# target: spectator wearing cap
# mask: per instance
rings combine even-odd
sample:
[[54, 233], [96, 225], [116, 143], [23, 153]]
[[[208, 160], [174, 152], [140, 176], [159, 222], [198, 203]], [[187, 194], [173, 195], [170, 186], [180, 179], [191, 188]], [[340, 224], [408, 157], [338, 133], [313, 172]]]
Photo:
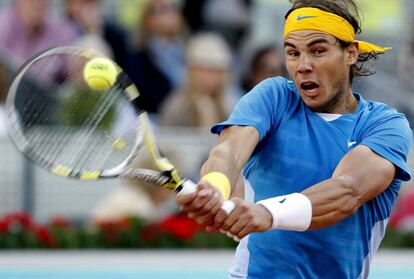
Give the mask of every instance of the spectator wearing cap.
[[214, 33], [201, 33], [192, 37], [188, 43], [186, 54], [187, 68], [187, 73], [185, 82], [183, 86], [170, 94], [161, 107], [159, 117], [159, 123], [163, 126], [208, 127], [227, 118], [236, 99], [231, 93], [230, 80], [230, 71], [232, 57], [229, 46], [223, 38]]

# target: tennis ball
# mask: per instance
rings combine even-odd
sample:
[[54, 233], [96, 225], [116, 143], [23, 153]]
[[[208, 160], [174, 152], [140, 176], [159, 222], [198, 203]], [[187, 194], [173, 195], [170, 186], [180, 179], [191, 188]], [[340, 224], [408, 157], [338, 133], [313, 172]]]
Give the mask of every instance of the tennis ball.
[[109, 88], [115, 83], [117, 76], [117, 68], [113, 62], [106, 58], [98, 57], [100, 58], [95, 58], [91, 60], [84, 66], [83, 73], [84, 78], [89, 87], [95, 90], [104, 90]]

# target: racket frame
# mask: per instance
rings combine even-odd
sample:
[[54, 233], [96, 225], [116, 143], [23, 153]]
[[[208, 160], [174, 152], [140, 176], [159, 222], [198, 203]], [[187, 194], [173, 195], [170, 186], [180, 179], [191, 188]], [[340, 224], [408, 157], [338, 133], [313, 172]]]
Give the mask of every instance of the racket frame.
[[[21, 81], [25, 75], [27, 71], [33, 64], [47, 56], [52, 55], [66, 54], [75, 55], [89, 59], [105, 56], [98, 52], [83, 48], [74, 46], [64, 46], [48, 49], [32, 57], [20, 67], [10, 86], [5, 108], [6, 114], [11, 121], [7, 121], [8, 127], [8, 134], [14, 144], [27, 158], [51, 172], [60, 176], [74, 178], [82, 180], [96, 180], [100, 178], [114, 178], [119, 177], [136, 179], [174, 189], [181, 185], [183, 181], [172, 164], [166, 158], [162, 156], [156, 143], [154, 135], [150, 127], [147, 113], [141, 109], [137, 109], [136, 102], [139, 97], [139, 93], [137, 89], [120, 67], [115, 63], [119, 73], [127, 80], [122, 91], [134, 106], [137, 116], [136, 124], [138, 127], [135, 142], [129, 155], [121, 163], [114, 167], [109, 169], [77, 172], [67, 167], [53, 163], [45, 159], [41, 154], [37, 154], [31, 147], [30, 140], [27, 139], [22, 131], [22, 121], [14, 105], [16, 100], [16, 94]], [[159, 171], [139, 168], [129, 168], [129, 166], [137, 156], [138, 152], [144, 146], [146, 146]], [[116, 84], [113, 86], [120, 86]]]

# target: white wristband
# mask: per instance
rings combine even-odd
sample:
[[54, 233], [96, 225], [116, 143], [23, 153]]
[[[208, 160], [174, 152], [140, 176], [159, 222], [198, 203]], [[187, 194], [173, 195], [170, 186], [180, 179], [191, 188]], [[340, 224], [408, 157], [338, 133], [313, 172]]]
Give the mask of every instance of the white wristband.
[[276, 197], [264, 200], [258, 201], [257, 203], [262, 205], [272, 214], [273, 220], [272, 228], [275, 229], [291, 230], [296, 231], [304, 231], [308, 229], [311, 222], [312, 216], [312, 206], [310, 201], [305, 195], [298, 193], [294, 193], [288, 195]]

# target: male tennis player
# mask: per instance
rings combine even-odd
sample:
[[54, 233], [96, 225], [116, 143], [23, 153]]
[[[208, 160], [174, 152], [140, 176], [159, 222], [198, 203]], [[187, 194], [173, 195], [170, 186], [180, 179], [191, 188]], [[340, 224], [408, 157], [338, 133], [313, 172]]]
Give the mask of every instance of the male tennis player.
[[[383, 237], [387, 221], [402, 181], [410, 180], [410, 173], [405, 161], [411, 144], [412, 134], [406, 117], [384, 104], [365, 100], [350, 88], [354, 77], [370, 74], [363, 64], [388, 49], [355, 39], [355, 34], [360, 31], [357, 8], [354, 0], [296, 0], [286, 16], [284, 39], [285, 62], [292, 81], [280, 77], [267, 79], [242, 98], [227, 121], [213, 127], [212, 131], [219, 134], [219, 143], [211, 151], [208, 159], [201, 170], [202, 177], [196, 194], [179, 196], [177, 200], [184, 211], [196, 220], [242, 239], [237, 249], [234, 265], [230, 272], [232, 278], [367, 278], [370, 262]], [[237, 187], [241, 171], [244, 178], [244, 199], [232, 197], [236, 207], [228, 217], [219, 209], [222, 199], [215, 186], [225, 190], [226, 183], [233, 186], [233, 193], [238, 191]]]

